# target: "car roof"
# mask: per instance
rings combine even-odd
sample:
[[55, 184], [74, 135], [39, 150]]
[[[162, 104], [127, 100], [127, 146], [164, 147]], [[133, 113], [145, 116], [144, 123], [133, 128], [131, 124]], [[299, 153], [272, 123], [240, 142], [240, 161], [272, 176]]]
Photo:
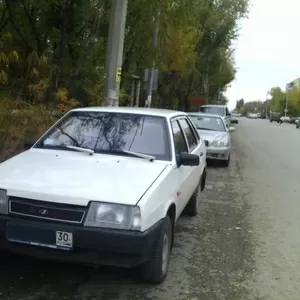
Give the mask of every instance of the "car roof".
[[188, 115], [196, 115], [209, 117], [218, 118], [223, 118], [219, 115], [206, 113], [198, 112], [187, 112]]
[[137, 107], [120, 107], [104, 106], [101, 106], [97, 107], [91, 107], [77, 108], [70, 111], [94, 112], [108, 112], [119, 113], [140, 114], [154, 116], [166, 117], [166, 118], [170, 119], [177, 116], [182, 115], [188, 115], [184, 112], [174, 110], [164, 109], [155, 108]]

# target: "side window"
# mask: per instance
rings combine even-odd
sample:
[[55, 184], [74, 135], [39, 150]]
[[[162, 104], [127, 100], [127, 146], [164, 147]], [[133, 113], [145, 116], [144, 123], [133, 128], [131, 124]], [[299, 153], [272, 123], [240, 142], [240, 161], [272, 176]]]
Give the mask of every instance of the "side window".
[[172, 121], [171, 124], [174, 138], [175, 148], [176, 153], [188, 152], [188, 148], [186, 143], [185, 138], [181, 129], [177, 121]]
[[198, 143], [200, 140], [200, 136], [194, 124], [193, 123], [193, 122], [189, 117], [188, 122], [189, 124], [192, 129], [193, 132], [197, 140]]
[[226, 106], [226, 116], [228, 116], [230, 114], [228, 108]]
[[187, 138], [189, 146], [191, 151], [196, 147], [198, 143], [194, 133], [193, 132], [193, 131], [187, 120], [188, 119], [180, 119], [179, 122], [180, 125]]

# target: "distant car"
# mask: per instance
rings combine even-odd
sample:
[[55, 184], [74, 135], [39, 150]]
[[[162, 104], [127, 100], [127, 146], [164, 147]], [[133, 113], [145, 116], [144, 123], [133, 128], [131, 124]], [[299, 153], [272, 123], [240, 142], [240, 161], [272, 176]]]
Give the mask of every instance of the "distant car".
[[297, 129], [300, 128], [300, 117], [298, 117], [295, 121], [296, 127]]
[[286, 123], [290, 123], [291, 122], [291, 118], [288, 116], [283, 116], [280, 118], [281, 122]]
[[200, 112], [202, 113], [206, 113], [216, 115], [218, 115], [222, 117], [228, 129], [230, 127], [231, 121], [231, 115], [226, 105], [202, 105], [200, 108]]
[[299, 118], [297, 117], [291, 117], [290, 123], [293, 124], [295, 124], [297, 119]]
[[248, 113], [247, 116], [248, 118], [253, 119], [257, 119], [258, 118], [258, 114], [256, 113]]
[[282, 115], [280, 114], [282, 113], [275, 112], [271, 112], [270, 115], [269, 119], [271, 123], [274, 121], [278, 123], [280, 122], [280, 119]]
[[234, 131], [234, 127], [227, 128], [225, 123], [222, 117], [215, 115], [211, 114], [197, 113], [187, 113], [193, 122], [199, 134], [205, 141], [207, 149], [207, 159], [216, 160], [221, 162], [224, 166], [228, 167], [230, 162], [232, 145], [231, 144], [231, 137], [229, 132]]
[[111, 265], [123, 267], [132, 267], [141, 266], [141, 277], [147, 282], [156, 284], [162, 282], [167, 276], [170, 254], [173, 245], [176, 222], [184, 210], [190, 216], [197, 215], [199, 195], [204, 188], [206, 177], [206, 146], [186, 113], [177, 111], [143, 108], [111, 107], [91, 107], [72, 110], [64, 116], [39, 139], [24, 152], [0, 163], [0, 246], [10, 251], [44, 258], [78, 262], [97, 265]]
[[238, 114], [233, 112], [231, 114], [231, 124], [238, 124], [239, 122], [238, 118]]

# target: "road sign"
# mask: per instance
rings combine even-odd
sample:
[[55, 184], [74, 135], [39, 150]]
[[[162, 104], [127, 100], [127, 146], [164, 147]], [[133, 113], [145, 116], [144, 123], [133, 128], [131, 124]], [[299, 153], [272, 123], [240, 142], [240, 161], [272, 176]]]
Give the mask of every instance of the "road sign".
[[117, 68], [116, 75], [116, 82], [119, 83], [121, 82], [122, 70], [122, 68]]

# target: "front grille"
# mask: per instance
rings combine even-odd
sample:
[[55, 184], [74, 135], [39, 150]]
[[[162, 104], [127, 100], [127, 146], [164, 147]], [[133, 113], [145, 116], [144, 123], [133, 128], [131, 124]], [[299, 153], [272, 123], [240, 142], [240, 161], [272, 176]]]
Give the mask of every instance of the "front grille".
[[208, 144], [210, 143], [206, 140], [204, 141], [206, 146], [210, 145]]
[[86, 212], [85, 207], [80, 206], [60, 204], [48, 202], [43, 202], [39, 201], [20, 198], [10, 197], [9, 200], [9, 212], [10, 214], [37, 218], [41, 219], [80, 224], [82, 222]]

